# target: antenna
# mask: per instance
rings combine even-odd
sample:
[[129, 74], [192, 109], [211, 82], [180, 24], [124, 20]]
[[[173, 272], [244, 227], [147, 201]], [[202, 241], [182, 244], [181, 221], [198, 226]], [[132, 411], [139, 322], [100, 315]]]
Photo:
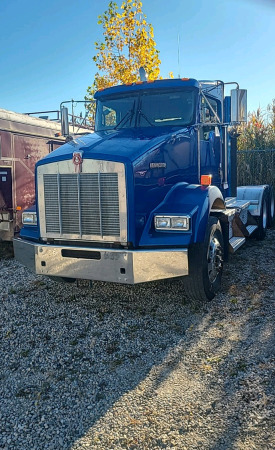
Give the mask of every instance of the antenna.
[[178, 78], [182, 77], [180, 75], [180, 33], [178, 33]]

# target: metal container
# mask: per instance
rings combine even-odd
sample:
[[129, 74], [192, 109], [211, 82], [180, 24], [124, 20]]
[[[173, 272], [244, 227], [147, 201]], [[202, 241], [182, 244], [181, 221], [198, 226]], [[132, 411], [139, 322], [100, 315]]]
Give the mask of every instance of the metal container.
[[64, 137], [60, 136], [60, 124], [52, 121], [29, 116], [0, 109], [0, 240], [11, 240], [15, 232], [20, 229], [22, 212], [33, 204], [35, 199], [34, 184], [34, 171], [36, 162], [49, 153], [57, 148], [64, 143]]

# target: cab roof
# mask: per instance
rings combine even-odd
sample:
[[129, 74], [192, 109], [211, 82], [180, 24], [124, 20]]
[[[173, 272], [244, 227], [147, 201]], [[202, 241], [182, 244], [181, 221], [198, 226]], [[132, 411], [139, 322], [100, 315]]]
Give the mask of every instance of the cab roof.
[[189, 78], [182, 78], [180, 79], [168, 79], [149, 81], [143, 81], [145, 82], [139, 81], [134, 83], [114, 86], [101, 90], [97, 91], [94, 96], [95, 99], [98, 99], [102, 97], [118, 94], [121, 94], [136, 91], [146, 90], [153, 89], [170, 88], [191, 87], [199, 89], [199, 83], [197, 80]]

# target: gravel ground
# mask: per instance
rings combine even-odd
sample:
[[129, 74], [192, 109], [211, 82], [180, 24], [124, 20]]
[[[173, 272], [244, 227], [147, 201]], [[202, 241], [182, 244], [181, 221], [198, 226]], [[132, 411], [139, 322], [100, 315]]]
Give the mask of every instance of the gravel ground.
[[97, 282], [91, 290], [77, 288], [73, 285], [59, 284], [45, 278], [35, 276], [11, 258], [0, 259], [0, 448], [25, 450], [54, 449], [204, 449], [219, 450], [228, 449], [275, 449], [275, 406], [274, 383], [275, 369], [274, 346], [274, 292], [275, 230], [270, 230], [264, 242], [250, 241], [231, 258], [225, 269], [223, 291], [211, 302], [198, 310], [193, 310], [184, 292], [181, 280], [166, 281], [131, 287]]

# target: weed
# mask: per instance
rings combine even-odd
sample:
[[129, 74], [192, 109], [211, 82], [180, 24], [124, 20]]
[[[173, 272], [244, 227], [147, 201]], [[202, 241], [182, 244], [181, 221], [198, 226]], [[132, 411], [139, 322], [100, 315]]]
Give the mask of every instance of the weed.
[[36, 280], [31, 283], [34, 284], [36, 286], [44, 286], [47, 284], [43, 281], [39, 280]]
[[236, 365], [232, 371], [230, 372], [230, 376], [232, 377], [237, 376], [239, 372], [245, 372], [247, 369], [247, 364], [244, 359], [239, 359], [241, 360], [237, 361]]
[[124, 363], [124, 359], [122, 358], [117, 358], [113, 360], [110, 364], [110, 368], [111, 370], [115, 370], [116, 368], [120, 366]]
[[17, 293], [16, 289], [12, 288], [9, 290], [9, 294], [16, 294]]
[[218, 356], [213, 356], [215, 357], [208, 357], [207, 360], [209, 363], [218, 363], [222, 361], [222, 357]]
[[102, 393], [98, 392], [96, 395], [95, 400], [98, 401], [103, 400], [105, 397], [104, 393]]
[[30, 389], [26, 388], [22, 388], [20, 389], [19, 390], [15, 395], [17, 398], [28, 398], [31, 394], [32, 393]]
[[177, 324], [172, 324], [171, 326], [171, 330], [175, 331], [177, 333], [181, 333], [183, 331], [183, 327]]
[[112, 354], [119, 350], [119, 342], [117, 341], [111, 341], [113, 342], [109, 342], [106, 347], [106, 353], [108, 354]]

